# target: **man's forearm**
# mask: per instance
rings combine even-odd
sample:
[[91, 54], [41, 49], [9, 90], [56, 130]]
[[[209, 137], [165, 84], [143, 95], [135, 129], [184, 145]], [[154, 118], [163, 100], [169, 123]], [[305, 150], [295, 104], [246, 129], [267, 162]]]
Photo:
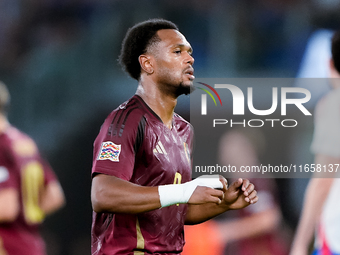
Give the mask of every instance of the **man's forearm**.
[[187, 225], [193, 225], [201, 223], [206, 221], [229, 210], [229, 207], [225, 204], [221, 204], [219, 205], [215, 203], [206, 203], [208, 204], [194, 205], [188, 205], [188, 206], [185, 223]]
[[99, 212], [127, 213], [136, 214], [160, 208], [161, 206], [158, 193], [158, 187], [147, 187], [139, 186], [112, 176], [101, 175], [97, 175], [92, 182], [91, 198], [94, 211]]
[[221, 177], [223, 185], [224, 194], [223, 199], [220, 203], [207, 203], [199, 205], [189, 205], [187, 211], [186, 217], [185, 224], [190, 225], [201, 223], [214, 217], [229, 210], [241, 209], [253, 203], [256, 203], [258, 199], [256, 190], [254, 189], [254, 185], [249, 182], [249, 180], [240, 178], [234, 182], [227, 189], [227, 181]]
[[198, 179], [186, 183], [173, 185], [172, 184], [153, 187], [141, 186], [115, 177], [102, 174], [99, 174], [94, 177], [92, 183], [91, 198], [94, 211], [99, 212], [125, 213], [132, 214], [136, 214], [149, 211], [179, 203], [199, 204], [210, 203], [220, 203], [223, 196], [223, 191], [217, 190], [211, 187], [217, 185], [222, 188], [222, 184], [217, 177], [213, 181], [212, 178], [196, 178]]

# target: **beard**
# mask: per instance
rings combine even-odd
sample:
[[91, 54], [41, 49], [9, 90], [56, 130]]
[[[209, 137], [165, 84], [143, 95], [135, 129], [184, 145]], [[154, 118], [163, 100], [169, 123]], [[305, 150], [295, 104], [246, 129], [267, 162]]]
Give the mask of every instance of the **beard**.
[[175, 80], [169, 75], [170, 76], [165, 76], [165, 79], [161, 80], [159, 84], [160, 84], [160, 90], [164, 92], [166, 94], [170, 94], [177, 98], [178, 97], [181, 95], [188, 95], [194, 91], [195, 89], [193, 82], [194, 81], [189, 81], [183, 82], [183, 80]]
[[185, 80], [184, 82], [183, 74], [184, 76], [184, 71], [176, 74], [171, 73], [168, 69], [164, 69], [159, 72], [159, 77], [161, 77], [158, 81], [159, 87], [161, 91], [162, 91], [166, 94], [170, 94], [177, 98], [178, 96], [183, 95], [181, 94], [187, 95], [191, 93], [195, 90], [195, 88], [193, 84], [193, 80]]
[[194, 91], [195, 89], [192, 82], [189, 83], [191, 84], [185, 84], [182, 82], [178, 83], [171, 84], [169, 83], [160, 87], [161, 91], [166, 94], [169, 94], [176, 98], [184, 94], [184, 95], [188, 95]]
[[195, 88], [192, 83], [189, 85], [185, 85], [182, 83], [181, 82], [177, 88], [176, 93], [177, 96], [183, 95], [181, 94], [187, 95], [191, 93], [195, 90]]

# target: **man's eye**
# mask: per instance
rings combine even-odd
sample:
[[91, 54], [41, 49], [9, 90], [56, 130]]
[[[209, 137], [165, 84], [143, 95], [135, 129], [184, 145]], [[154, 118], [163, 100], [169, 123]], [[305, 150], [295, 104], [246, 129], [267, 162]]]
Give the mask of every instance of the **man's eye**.
[[179, 54], [181, 53], [181, 50], [178, 50], [174, 51], [174, 53]]

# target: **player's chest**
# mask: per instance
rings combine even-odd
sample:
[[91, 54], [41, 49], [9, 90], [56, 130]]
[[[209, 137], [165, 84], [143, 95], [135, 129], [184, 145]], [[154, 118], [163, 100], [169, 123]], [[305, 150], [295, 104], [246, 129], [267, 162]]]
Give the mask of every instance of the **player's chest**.
[[152, 129], [146, 130], [144, 145], [146, 146], [144, 152], [149, 164], [154, 165], [158, 165], [161, 169], [165, 169], [174, 173], [179, 172], [190, 170], [191, 168], [190, 156], [191, 152], [189, 147], [187, 143], [188, 139], [187, 134], [178, 132], [175, 128], [171, 130], [165, 127], [158, 127], [156, 130]]

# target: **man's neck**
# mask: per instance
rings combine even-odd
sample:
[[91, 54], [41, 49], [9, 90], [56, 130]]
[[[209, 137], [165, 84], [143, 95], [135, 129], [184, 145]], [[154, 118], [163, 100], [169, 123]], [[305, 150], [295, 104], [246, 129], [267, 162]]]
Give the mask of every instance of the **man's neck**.
[[7, 119], [4, 115], [0, 114], [0, 134], [5, 132], [5, 131], [9, 125], [9, 123]]
[[166, 126], [171, 129], [172, 127], [172, 120], [175, 107], [177, 103], [177, 98], [166, 94], [159, 90], [155, 84], [149, 85], [151, 84], [145, 85], [140, 82], [137, 89], [136, 94], [140, 96], [145, 102], [161, 119]]

